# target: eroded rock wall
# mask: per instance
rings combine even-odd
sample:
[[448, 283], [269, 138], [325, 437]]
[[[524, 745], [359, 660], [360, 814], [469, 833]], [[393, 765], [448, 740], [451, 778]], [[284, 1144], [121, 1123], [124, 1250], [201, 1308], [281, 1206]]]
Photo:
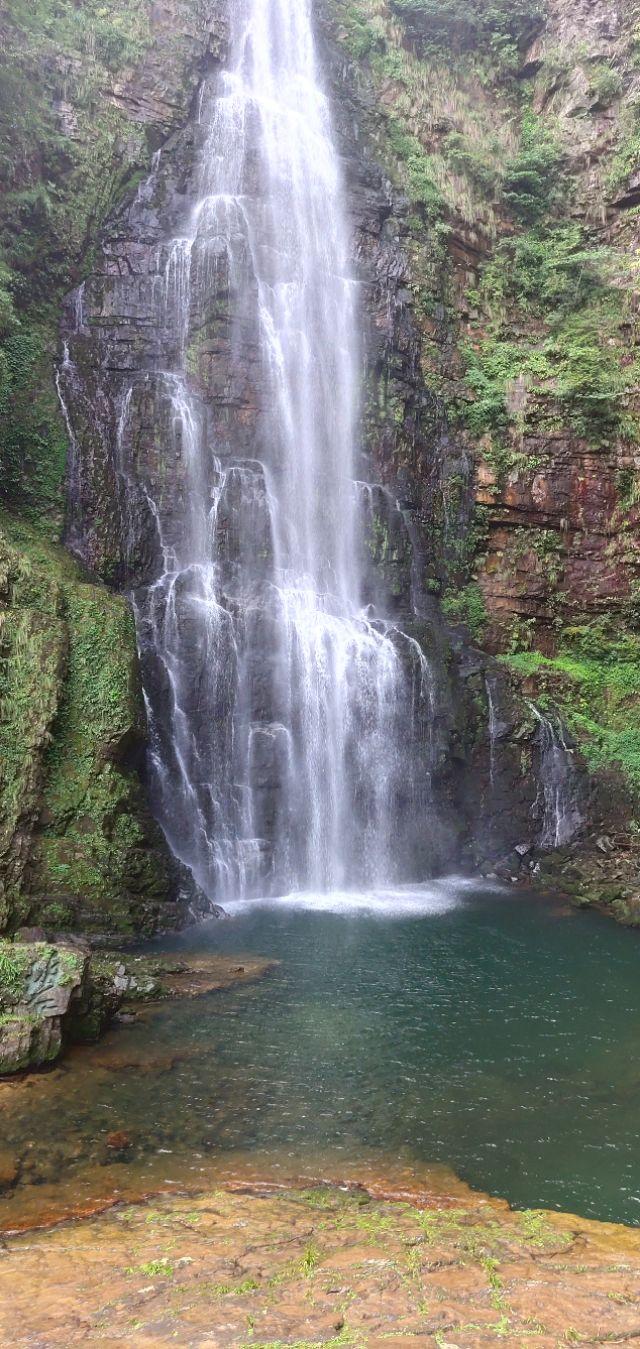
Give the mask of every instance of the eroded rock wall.
[[[495, 655], [514, 694], [561, 711], [591, 772], [586, 838], [612, 834], [614, 851], [631, 857], [640, 765], [637, 725], [640, 667], [637, 614], [638, 544], [637, 172], [640, 159], [637, 125], [638, 64], [636, 4], [525, 2], [508, 7], [415, 0], [336, 0], [330, 10], [344, 54], [343, 80], [364, 110], [366, 133], [393, 186], [392, 223], [401, 251], [386, 386], [385, 433], [377, 435], [384, 480], [396, 489], [407, 481], [424, 565], [423, 580], [453, 623], [461, 622]], [[514, 727], [526, 760], [530, 743], [524, 717]], [[631, 892], [636, 884], [636, 863], [628, 866]]]
[[[38, 3], [12, 7], [4, 23], [0, 99], [0, 493], [5, 506], [0, 538], [0, 931], [28, 919], [94, 930], [150, 930], [176, 921], [178, 884], [164, 842], [151, 817], [144, 787], [145, 731], [133, 620], [128, 603], [82, 573], [59, 545], [66, 500], [65, 463], [69, 439], [56, 389], [61, 298], [85, 273], [103, 221], [149, 171], [153, 153], [184, 122], [202, 74], [225, 29], [216, 0], [116, 0], [86, 5]], [[113, 513], [107, 494], [103, 504], [106, 519]], [[101, 409], [89, 413], [92, 427]]]
[[[429, 735], [433, 758], [431, 786], [438, 807], [435, 815], [425, 810], [424, 833], [441, 869], [487, 861], [544, 832], [544, 806], [539, 782], [543, 751], [537, 720], [509, 688], [507, 679], [459, 633], [454, 645], [437, 600], [451, 549], [451, 566], [460, 567], [458, 553], [471, 529], [472, 460], [469, 448], [450, 436], [437, 380], [425, 366], [426, 267], [434, 286], [442, 287], [443, 250], [437, 229], [416, 214], [403, 186], [389, 174], [394, 149], [386, 143], [382, 114], [353, 64], [345, 60], [332, 10], [317, 7], [323, 61], [330, 80], [353, 225], [354, 264], [362, 295], [364, 408], [361, 460], [357, 468], [370, 515], [368, 537], [375, 575], [371, 599], [383, 598], [384, 611], [397, 614], [428, 655], [434, 687]], [[66, 302], [64, 328], [67, 351], [60, 384], [73, 438], [69, 539], [75, 551], [111, 585], [134, 588], [152, 580], [163, 569], [155, 507], [159, 503], [166, 542], [181, 523], [186, 478], [183, 448], [177, 440], [166, 385], [153, 372], [166, 366], [173, 337], [167, 322], [175, 307], [162, 305], [179, 270], [171, 251], [197, 184], [196, 157], [204, 133], [195, 106], [185, 125], [166, 140], [150, 175], [109, 219], [94, 270]], [[259, 460], [263, 372], [249, 305], [240, 291], [231, 292], [226, 267], [195, 269], [188, 365], [193, 389], [204, 411], [211, 449], [222, 461]], [[443, 482], [465, 486], [447, 519], [446, 539], [441, 528]], [[210, 45], [209, 73], [225, 60], [224, 23], [220, 16], [220, 42]], [[498, 706], [495, 739], [489, 736], [489, 688]], [[234, 521], [231, 501], [227, 534], [233, 548]], [[265, 792], [276, 791], [265, 766]]]
[[[507, 31], [476, 26], [470, 46], [465, 21], [446, 32], [454, 1], [442, 0], [443, 42], [417, 0], [328, 0], [316, 7], [323, 57], [330, 79], [354, 225], [355, 257], [365, 312], [363, 483], [380, 482], [369, 502], [376, 584], [426, 649], [435, 671], [436, 788], [453, 824], [443, 855], [477, 864], [513, 848], [538, 842], [544, 832], [543, 735], [526, 698], [580, 712], [571, 725], [599, 772], [627, 772], [618, 800], [627, 800], [629, 691], [635, 677], [635, 299], [626, 255], [636, 247], [633, 113], [636, 84], [632, 6], [519, 3]], [[160, 333], [152, 283], [157, 258], [185, 207], [199, 134], [194, 100], [200, 80], [225, 58], [226, 26], [224, 0], [145, 5], [134, 48], [99, 71], [100, 110], [73, 90], [79, 60], [70, 52], [63, 73], [71, 95], [51, 104], [74, 148], [71, 168], [58, 169], [68, 211], [80, 201], [77, 189], [98, 115], [106, 133], [88, 180], [104, 180], [106, 191], [82, 199], [80, 238], [70, 234], [66, 255], [59, 241], [67, 216], [56, 219], [56, 285], [67, 292], [60, 386], [70, 422], [65, 429], [51, 410], [52, 323], [43, 317], [34, 272], [30, 284], [39, 337], [28, 380], [12, 387], [5, 479], [12, 508], [60, 513], [60, 449], [71, 436], [72, 506], [67, 539], [89, 569], [116, 590], [145, 582], [159, 569], [158, 535], [144, 483], [170, 508], [184, 490], [184, 469], [151, 380], [140, 378], [123, 417], [123, 378], [153, 367]], [[189, 354], [192, 382], [207, 406], [212, 444], [236, 455], [255, 455], [260, 375], [254, 333], [242, 332], [242, 352], [231, 352], [230, 296], [222, 281], [202, 306]], [[33, 830], [46, 837], [50, 823], [41, 774], [24, 766], [20, 790], [29, 827], [22, 831], [8, 809], [9, 865], [51, 887], [43, 856], [73, 872], [59, 887], [66, 896], [82, 889], [75, 848], [32, 847]], [[611, 696], [612, 624], [623, 624], [628, 685]], [[55, 432], [36, 443], [25, 408], [44, 387]], [[64, 672], [38, 732], [46, 741], [66, 679]], [[48, 659], [64, 671], [63, 640], [52, 623]], [[78, 834], [79, 804], [73, 803], [60, 833]], [[52, 228], [26, 216], [27, 230], [50, 238]], [[129, 5], [113, 1], [108, 16], [130, 20]], [[584, 705], [597, 685], [597, 717], [588, 718]], [[608, 826], [600, 803], [590, 811], [599, 831]], [[585, 646], [594, 646], [594, 619], [596, 670], [584, 666]], [[26, 180], [31, 188], [43, 169], [32, 162]], [[39, 465], [59, 464], [44, 485]], [[37, 57], [58, 70], [50, 50]], [[580, 629], [569, 651], [566, 633]], [[498, 666], [486, 652], [509, 658]]]

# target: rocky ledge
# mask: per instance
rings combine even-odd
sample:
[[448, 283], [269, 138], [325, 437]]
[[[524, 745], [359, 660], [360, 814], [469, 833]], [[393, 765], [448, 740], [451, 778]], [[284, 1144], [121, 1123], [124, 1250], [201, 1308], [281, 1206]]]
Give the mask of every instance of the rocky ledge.
[[164, 1197], [47, 1231], [8, 1239], [0, 1265], [0, 1330], [3, 1344], [48, 1346], [101, 1342], [138, 1349], [166, 1344], [262, 1349], [350, 1345], [384, 1349], [409, 1345], [461, 1349], [500, 1344], [549, 1348], [575, 1343], [625, 1343], [637, 1338], [640, 1273], [640, 1233], [559, 1214], [510, 1211], [505, 1203], [470, 1192], [451, 1176], [452, 1190], [395, 1197], [349, 1185], [280, 1191], [249, 1184], [196, 1197]]
[[190, 957], [188, 962], [174, 955], [146, 955], [94, 952], [84, 939], [58, 934], [51, 942], [40, 929], [23, 929], [13, 941], [0, 941], [0, 1077], [53, 1063], [70, 1043], [93, 1043], [126, 1005], [178, 997], [195, 997], [229, 987], [236, 982], [257, 978], [267, 972], [274, 962], [254, 958], [244, 959], [207, 954]]

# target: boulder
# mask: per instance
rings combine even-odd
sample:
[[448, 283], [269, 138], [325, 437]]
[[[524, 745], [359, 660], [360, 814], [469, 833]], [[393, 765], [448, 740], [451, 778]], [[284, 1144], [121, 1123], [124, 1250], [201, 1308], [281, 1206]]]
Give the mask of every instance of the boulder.
[[89, 949], [83, 945], [65, 946], [41, 941], [16, 943], [3, 940], [0, 944], [0, 1074], [12, 1073], [53, 1061], [62, 1049], [64, 1024], [73, 1004], [80, 1000], [86, 987], [90, 957]]

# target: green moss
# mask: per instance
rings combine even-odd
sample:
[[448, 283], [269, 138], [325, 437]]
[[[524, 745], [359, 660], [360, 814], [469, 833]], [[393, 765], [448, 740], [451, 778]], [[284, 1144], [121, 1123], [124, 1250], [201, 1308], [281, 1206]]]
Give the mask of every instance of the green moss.
[[487, 624], [488, 618], [483, 592], [475, 582], [470, 582], [460, 590], [446, 593], [442, 600], [443, 611], [449, 620], [456, 623], [463, 623], [468, 626], [474, 638], [480, 642], [482, 638]]
[[82, 981], [85, 965], [85, 955], [79, 952], [41, 942], [25, 944], [0, 940], [0, 1008], [9, 1014], [12, 1009], [19, 1009], [20, 1014], [30, 1015], [29, 1008], [34, 990], [41, 991], [42, 970], [46, 970], [48, 982], [52, 988], [78, 987]]
[[145, 830], [134, 808], [138, 789], [134, 775], [123, 767], [128, 748], [140, 735], [140, 713], [133, 620], [126, 600], [92, 586], [80, 585], [65, 589], [64, 612], [69, 639], [67, 677], [55, 725], [53, 743], [45, 758], [44, 812], [47, 822], [41, 835], [39, 881], [41, 888], [52, 896], [70, 891], [80, 894], [99, 911], [117, 902], [121, 924], [129, 925], [127, 896], [133, 889], [142, 892], [156, 888], [153, 856], [145, 846]]
[[25, 977], [32, 961], [31, 948], [0, 941], [0, 1008], [14, 1007], [19, 1001], [24, 990]]
[[[79, 569], [62, 548], [49, 542], [39, 529], [4, 516], [0, 536], [0, 592], [4, 559], [5, 609], [0, 612], [0, 629], [5, 657], [0, 690], [2, 713], [0, 720], [0, 893], [4, 892], [3, 923], [20, 921], [33, 907], [32, 892], [47, 894], [46, 913], [36, 905], [37, 914], [53, 925], [77, 920], [79, 904], [84, 924], [131, 930], [151, 922], [168, 889], [165, 862], [157, 835], [146, 812], [132, 758], [141, 746], [141, 710], [133, 620], [126, 600], [84, 580]], [[23, 833], [33, 835], [28, 877], [24, 874]]]
[[66, 435], [52, 378], [52, 366], [55, 343], [53, 332], [42, 325], [28, 327], [24, 325], [5, 339], [0, 352], [0, 360], [3, 373], [0, 377], [0, 460], [3, 472], [0, 496], [28, 511], [59, 515], [68, 439]]
[[59, 582], [51, 568], [40, 571], [27, 554], [14, 547], [4, 528], [0, 536], [0, 930], [13, 914], [18, 921], [25, 911], [19, 900], [22, 889], [25, 860], [21, 837], [30, 833], [36, 817], [42, 777], [42, 759], [57, 709], [64, 668], [65, 636], [61, 612], [61, 591]]

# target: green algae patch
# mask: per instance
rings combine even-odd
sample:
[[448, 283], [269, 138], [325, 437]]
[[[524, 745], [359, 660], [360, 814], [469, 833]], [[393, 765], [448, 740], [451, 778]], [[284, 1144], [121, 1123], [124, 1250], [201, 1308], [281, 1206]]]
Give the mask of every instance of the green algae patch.
[[153, 926], [158, 909], [167, 896], [168, 878], [162, 845], [147, 810], [136, 769], [144, 735], [133, 618], [126, 600], [87, 580], [67, 553], [36, 528], [6, 516], [0, 517], [0, 636], [3, 660], [0, 669], [0, 925], [12, 927], [29, 916], [54, 927], [69, 924], [128, 932]]

